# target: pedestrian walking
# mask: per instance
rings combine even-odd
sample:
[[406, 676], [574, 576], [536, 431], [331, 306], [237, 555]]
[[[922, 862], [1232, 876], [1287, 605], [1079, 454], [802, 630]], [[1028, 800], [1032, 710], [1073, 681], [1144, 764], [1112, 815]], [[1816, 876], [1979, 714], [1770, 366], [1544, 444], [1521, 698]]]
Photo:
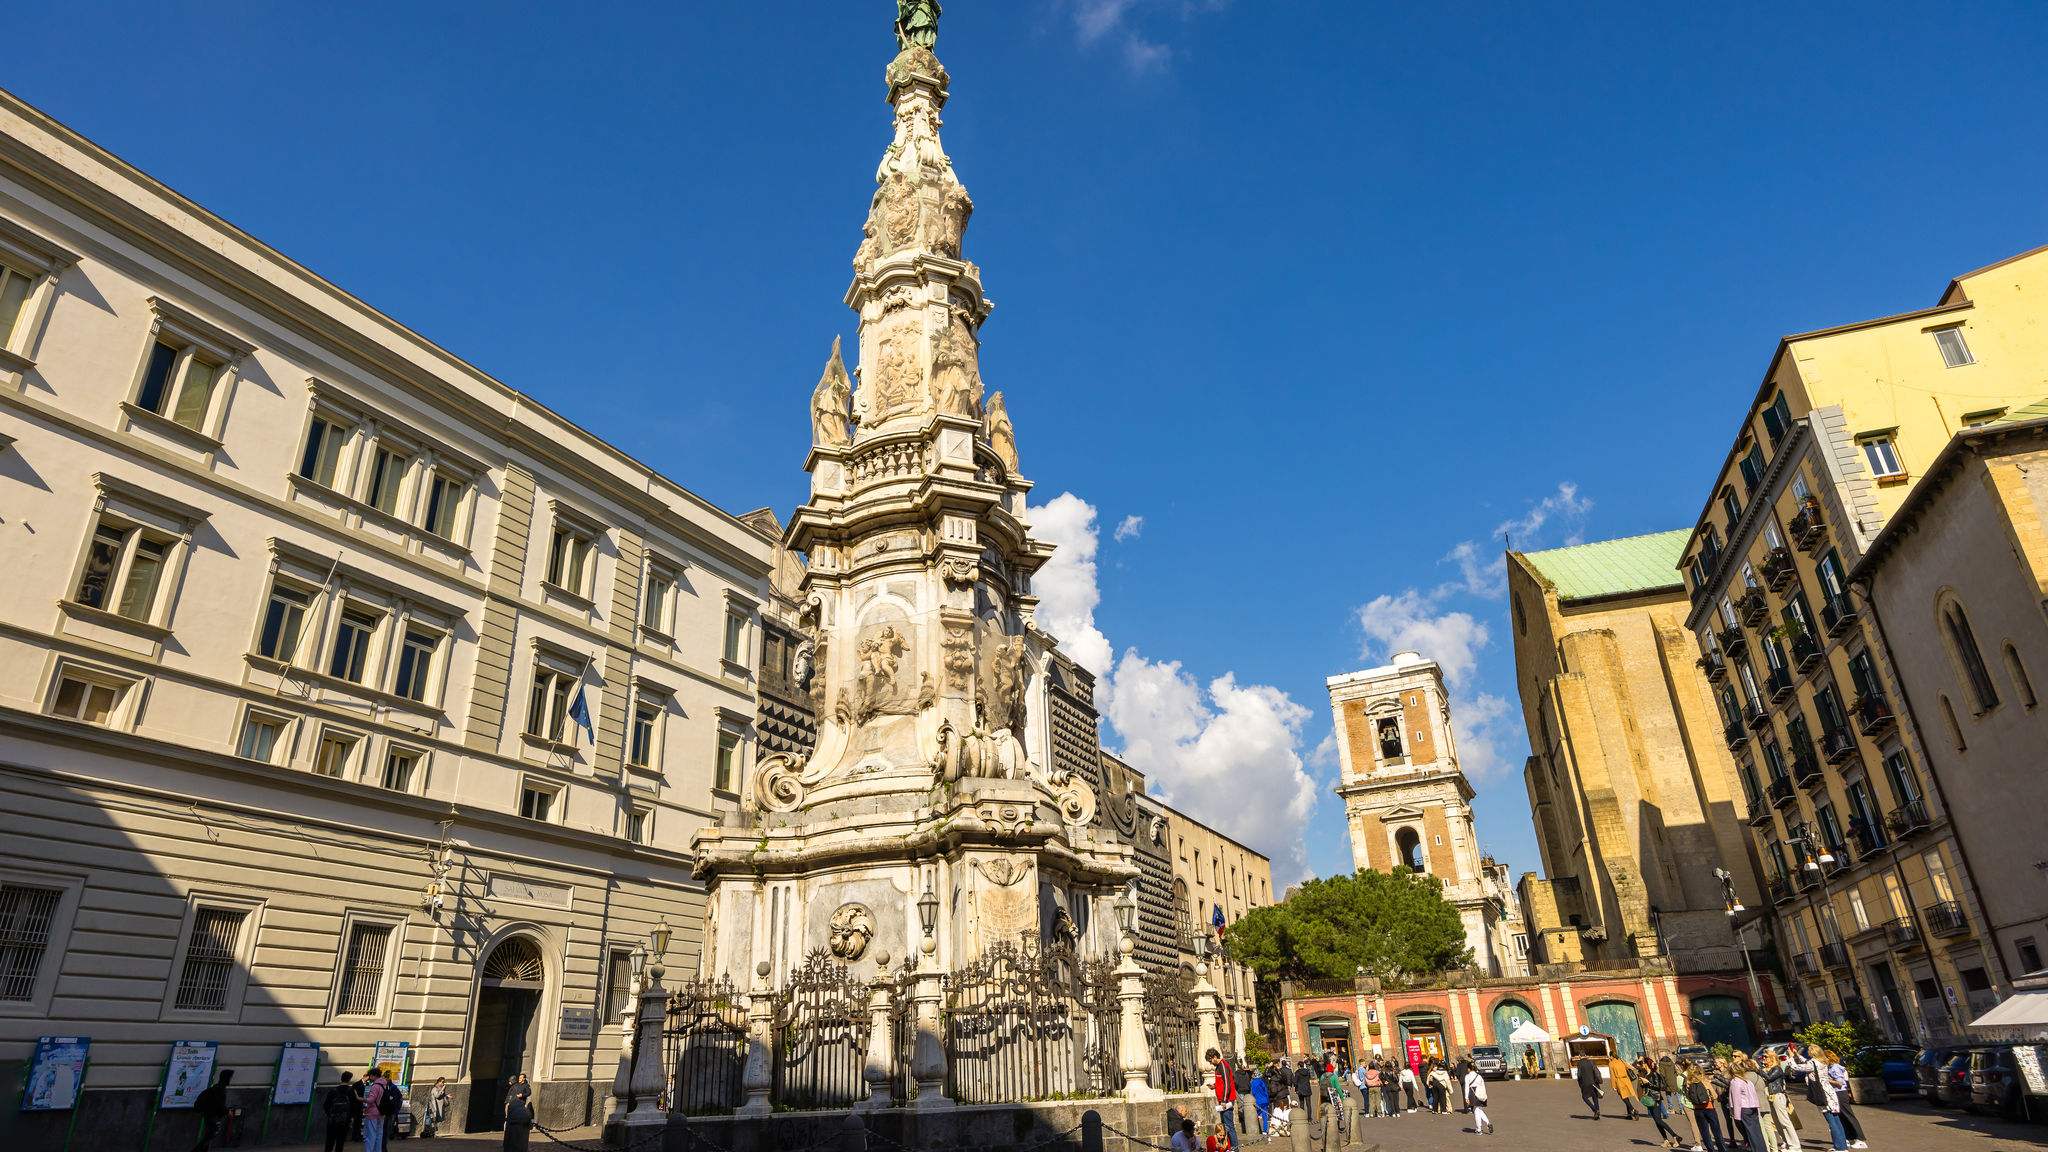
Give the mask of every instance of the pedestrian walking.
[[1418, 1078], [1413, 1067], [1404, 1063], [1400, 1070], [1400, 1086], [1405, 1096], [1406, 1110], [1411, 1113], [1417, 1110], [1417, 1100]]
[[1313, 1123], [1318, 1115], [1315, 1103], [1318, 1092], [1316, 1075], [1309, 1060], [1305, 1056], [1297, 1065], [1294, 1071], [1294, 1102], [1301, 1114], [1300, 1119], [1305, 1123]]
[[1486, 1114], [1487, 1094], [1485, 1081], [1476, 1068], [1468, 1060], [1462, 1087], [1463, 1093], [1475, 1122], [1474, 1134], [1492, 1134], [1493, 1128]]
[[233, 1077], [233, 1070], [222, 1070], [217, 1075], [213, 1084], [198, 1094], [193, 1106], [201, 1122], [200, 1132], [191, 1152], [208, 1152], [212, 1141], [218, 1134], [227, 1115], [227, 1089]]
[[397, 1138], [398, 1115], [404, 1108], [404, 1097], [399, 1085], [388, 1076], [383, 1077], [384, 1091], [379, 1101], [384, 1147], [388, 1149]]
[[361, 1133], [365, 1152], [383, 1152], [385, 1131], [382, 1121], [382, 1099], [385, 1081], [383, 1075], [377, 1068], [373, 1067], [365, 1073], [364, 1079], [368, 1085], [364, 1092], [361, 1119]]
[[1680, 1135], [1667, 1121], [1666, 1088], [1658, 1065], [1653, 1063], [1646, 1052], [1636, 1060], [1632, 1079], [1637, 1088], [1646, 1114], [1652, 1118], [1663, 1138], [1663, 1146], [1667, 1148], [1689, 1147]]
[[1205, 1058], [1210, 1064], [1215, 1074], [1212, 1090], [1216, 1100], [1216, 1112], [1222, 1125], [1228, 1130], [1228, 1146], [1233, 1149], [1237, 1148], [1238, 1141], [1235, 1123], [1235, 1110], [1238, 1094], [1235, 1074], [1229, 1062], [1225, 1060], [1217, 1049], [1211, 1048], [1205, 1052]]
[[[505, 1121], [502, 1145], [503, 1152], [526, 1152], [534, 1119], [534, 1112], [529, 1102], [530, 1090], [524, 1094], [519, 1093], [516, 1082], [512, 1090], [508, 1092], [505, 1105]], [[1200, 1152], [1191, 1147], [1189, 1152]]]
[[1598, 1068], [1591, 1056], [1581, 1056], [1577, 1062], [1574, 1074], [1582, 1099], [1591, 1111], [1593, 1120], [1600, 1121], [1600, 1100], [1604, 1093]]
[[1848, 1073], [1835, 1052], [1823, 1050], [1821, 1075], [1833, 1090], [1848, 1145], [1851, 1149], [1864, 1149], [1868, 1147], [1862, 1126], [1853, 1106], [1853, 1094], [1850, 1089]]
[[1754, 1070], [1754, 1065], [1745, 1057], [1739, 1057], [1730, 1063], [1732, 1075], [1729, 1081], [1729, 1115], [1731, 1132], [1739, 1129], [1745, 1144], [1752, 1152], [1765, 1152], [1763, 1131], [1760, 1123], [1761, 1097], [1747, 1073]]
[[436, 1079], [429, 1093], [426, 1108], [422, 1136], [428, 1138], [438, 1135], [438, 1130], [446, 1121], [451, 1102], [451, 1098], [445, 1076]]
[[323, 1152], [342, 1152], [350, 1134], [354, 1119], [360, 1107], [352, 1081], [353, 1073], [342, 1071], [339, 1082], [328, 1090], [322, 1101], [322, 1112], [327, 1125]]
[[1631, 1077], [1629, 1063], [1617, 1057], [1611, 1057], [1608, 1061], [1609, 1078], [1617, 1097], [1624, 1107], [1625, 1118], [1630, 1121], [1635, 1120], [1636, 1089]]
[[1258, 1129], [1262, 1136], [1269, 1139], [1272, 1135], [1270, 1119], [1273, 1101], [1269, 1079], [1272, 1070], [1266, 1069], [1259, 1076], [1251, 1077], [1249, 1093], [1253, 1106]]
[[1721, 1135], [1720, 1111], [1717, 1107], [1713, 1082], [1703, 1070], [1690, 1065], [1684, 1070], [1685, 1082], [1684, 1093], [1701, 1140], [1695, 1147], [1705, 1152], [1730, 1152]]

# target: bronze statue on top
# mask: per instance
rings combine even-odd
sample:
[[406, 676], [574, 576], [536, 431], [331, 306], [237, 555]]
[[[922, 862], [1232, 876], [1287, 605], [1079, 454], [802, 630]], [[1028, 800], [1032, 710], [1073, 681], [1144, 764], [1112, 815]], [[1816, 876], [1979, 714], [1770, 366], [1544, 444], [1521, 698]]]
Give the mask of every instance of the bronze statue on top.
[[930, 49], [935, 47], [937, 22], [941, 14], [941, 6], [938, 0], [898, 0], [898, 15], [895, 28], [899, 51], [906, 50], [914, 45]]

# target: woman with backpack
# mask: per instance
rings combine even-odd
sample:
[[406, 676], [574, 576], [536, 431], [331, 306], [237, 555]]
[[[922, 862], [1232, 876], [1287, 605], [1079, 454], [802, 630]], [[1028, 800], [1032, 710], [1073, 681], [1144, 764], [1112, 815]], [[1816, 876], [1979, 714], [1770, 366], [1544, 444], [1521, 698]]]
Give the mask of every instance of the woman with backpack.
[[1645, 1111], [1653, 1120], [1664, 1139], [1663, 1146], [1667, 1148], [1690, 1147], [1667, 1121], [1666, 1099], [1667, 1091], [1657, 1065], [1652, 1063], [1646, 1053], [1635, 1062], [1633, 1080], [1641, 1094], [1640, 1101]]
[[1727, 1143], [1723, 1140], [1714, 1086], [1706, 1073], [1688, 1062], [1684, 1069], [1684, 1096], [1701, 1138], [1699, 1146], [1707, 1152], [1730, 1152]]

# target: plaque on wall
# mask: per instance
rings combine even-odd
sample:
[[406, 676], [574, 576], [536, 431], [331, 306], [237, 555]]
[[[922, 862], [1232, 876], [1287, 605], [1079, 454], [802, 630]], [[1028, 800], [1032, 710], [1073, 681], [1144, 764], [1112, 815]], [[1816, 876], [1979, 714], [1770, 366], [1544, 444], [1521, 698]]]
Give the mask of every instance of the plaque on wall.
[[596, 1012], [594, 1008], [563, 1007], [559, 1032], [559, 1040], [586, 1040], [594, 1037], [596, 1030]]

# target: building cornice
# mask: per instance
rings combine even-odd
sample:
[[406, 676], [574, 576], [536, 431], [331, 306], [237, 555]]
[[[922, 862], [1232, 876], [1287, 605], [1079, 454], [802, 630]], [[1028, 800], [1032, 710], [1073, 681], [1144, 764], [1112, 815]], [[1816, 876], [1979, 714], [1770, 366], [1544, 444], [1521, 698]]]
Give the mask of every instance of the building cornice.
[[[1711, 610], [1713, 594], [1723, 587], [1744, 558], [1762, 520], [1771, 513], [1786, 473], [1803, 454], [1811, 432], [1811, 415], [1795, 420], [1785, 439], [1778, 447], [1755, 489], [1748, 493], [1743, 515], [1737, 525], [1732, 528], [1721, 558], [1703, 587], [1705, 594], [1692, 603], [1685, 620], [1686, 629], [1696, 632], [1704, 613]], [[1693, 540], [1688, 543], [1686, 554], [1691, 553], [1700, 535], [1696, 524]]]

